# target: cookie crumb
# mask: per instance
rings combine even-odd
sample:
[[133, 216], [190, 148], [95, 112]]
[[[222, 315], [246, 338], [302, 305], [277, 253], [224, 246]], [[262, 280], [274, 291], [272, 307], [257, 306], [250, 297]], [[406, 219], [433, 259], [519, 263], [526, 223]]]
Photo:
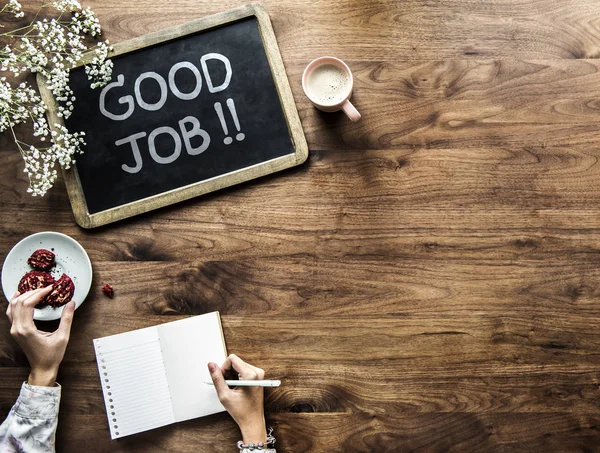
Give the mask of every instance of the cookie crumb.
[[105, 284], [101, 289], [104, 294], [108, 297], [112, 299], [114, 296], [114, 291], [113, 287], [109, 284]]

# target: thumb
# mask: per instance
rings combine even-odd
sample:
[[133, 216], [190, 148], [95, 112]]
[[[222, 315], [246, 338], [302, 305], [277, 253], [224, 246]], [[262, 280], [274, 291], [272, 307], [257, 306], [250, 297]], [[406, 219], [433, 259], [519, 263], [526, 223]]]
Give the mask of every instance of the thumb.
[[66, 334], [67, 338], [70, 336], [70, 332], [74, 315], [75, 307], [75, 302], [71, 300], [64, 308], [61, 317], [60, 325], [59, 326], [58, 331], [64, 334]]
[[226, 384], [224, 376], [220, 368], [216, 363], [210, 362], [208, 365], [208, 367], [212, 381], [216, 390], [220, 400], [222, 401], [223, 398], [230, 390], [227, 384]]

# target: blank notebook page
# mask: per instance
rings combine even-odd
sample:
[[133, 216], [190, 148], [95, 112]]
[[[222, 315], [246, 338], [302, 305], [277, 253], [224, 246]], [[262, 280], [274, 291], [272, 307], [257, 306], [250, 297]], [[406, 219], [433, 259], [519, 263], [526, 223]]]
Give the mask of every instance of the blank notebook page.
[[224, 363], [226, 352], [219, 313], [213, 312], [172, 322], [93, 340], [100, 374], [111, 435], [113, 439], [156, 428], [180, 421], [225, 411], [219, 400], [214, 386], [204, 384], [211, 379], [207, 367], [208, 362]]
[[171, 424], [175, 420], [157, 327], [151, 327], [135, 331], [94, 340], [94, 344], [100, 373], [112, 440], [113, 439]]
[[204, 315], [190, 318], [157, 326], [159, 334], [175, 419], [181, 421], [217, 413], [225, 410], [219, 400], [214, 387], [203, 382], [211, 380], [207, 365], [210, 361], [220, 365], [226, 360], [226, 351], [218, 311]]

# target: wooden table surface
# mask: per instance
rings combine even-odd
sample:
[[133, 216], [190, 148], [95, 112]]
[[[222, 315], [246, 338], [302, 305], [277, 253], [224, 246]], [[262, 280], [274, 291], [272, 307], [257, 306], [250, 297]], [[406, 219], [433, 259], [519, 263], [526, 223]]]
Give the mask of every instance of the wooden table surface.
[[[311, 152], [309, 161], [301, 167], [96, 230], [84, 231], [75, 225], [62, 181], [44, 198], [29, 197], [21, 159], [7, 135], [2, 137], [0, 253], [3, 257], [18, 240], [37, 231], [52, 230], [71, 235], [87, 249], [95, 269], [91, 294], [76, 314], [71, 340], [59, 377], [63, 390], [57, 441], [57, 452], [233, 452], [240, 433], [227, 413], [182, 423], [111, 442], [91, 339], [216, 310], [221, 311], [228, 349], [266, 369], [269, 376], [284, 380], [282, 388], [266, 391], [267, 419], [276, 431], [278, 452], [466, 452], [600, 452], [600, 3], [596, 0], [341, 0], [320, 1], [272, 0], [263, 3], [269, 11]], [[116, 42], [244, 4], [240, 1], [174, 0], [165, 3], [146, 0], [84, 0], [96, 12], [110, 41]], [[314, 110], [302, 93], [300, 77], [307, 62], [327, 53], [344, 59], [355, 72], [355, 103], [364, 119], [355, 125], [341, 114], [324, 114]], [[10, 336], [7, 319], [0, 317], [0, 406], [7, 414], [28, 371], [27, 360]], [[106, 281], [115, 286], [116, 298], [109, 301], [99, 290]], [[38, 2], [22, 2], [30, 10]]]

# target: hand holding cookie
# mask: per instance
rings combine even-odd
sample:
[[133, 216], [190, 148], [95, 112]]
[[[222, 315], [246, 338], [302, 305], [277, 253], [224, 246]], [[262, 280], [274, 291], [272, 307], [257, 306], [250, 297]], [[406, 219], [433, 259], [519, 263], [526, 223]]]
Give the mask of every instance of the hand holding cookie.
[[28, 381], [29, 385], [54, 386], [59, 366], [63, 359], [68, 342], [75, 308], [75, 302], [69, 302], [65, 307], [62, 313], [60, 325], [56, 331], [50, 332], [39, 331], [33, 322], [34, 308], [52, 291], [53, 287], [50, 286], [21, 294], [17, 291], [11, 299], [6, 313], [12, 325], [10, 332], [27, 356], [31, 369]]
[[63, 273], [60, 278], [56, 280], [49, 272], [55, 264], [55, 255], [50, 251], [43, 249], [37, 249], [29, 258], [27, 263], [35, 269], [26, 273], [21, 279], [18, 286], [18, 292], [23, 294], [29, 291], [52, 286], [52, 290], [38, 304], [35, 308], [42, 308], [48, 305], [54, 308], [60, 307], [68, 303], [72, 298], [74, 294], [75, 288], [73, 281], [67, 274]]

